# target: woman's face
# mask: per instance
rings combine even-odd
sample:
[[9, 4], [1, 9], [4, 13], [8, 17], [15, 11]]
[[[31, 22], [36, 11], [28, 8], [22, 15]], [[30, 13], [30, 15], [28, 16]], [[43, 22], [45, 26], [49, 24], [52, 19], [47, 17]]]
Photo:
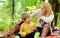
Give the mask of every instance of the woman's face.
[[43, 15], [44, 14], [45, 14], [46, 9], [45, 9], [43, 5], [42, 4], [40, 9]]

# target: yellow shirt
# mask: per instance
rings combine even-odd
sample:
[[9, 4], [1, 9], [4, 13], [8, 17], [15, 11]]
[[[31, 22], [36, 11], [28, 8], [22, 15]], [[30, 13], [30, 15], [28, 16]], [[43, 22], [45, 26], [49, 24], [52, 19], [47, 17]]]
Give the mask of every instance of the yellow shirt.
[[28, 34], [33, 32], [34, 30], [32, 28], [34, 25], [34, 23], [32, 22], [28, 23], [23, 23], [20, 28], [20, 32], [19, 32], [22, 36], [26, 36]]

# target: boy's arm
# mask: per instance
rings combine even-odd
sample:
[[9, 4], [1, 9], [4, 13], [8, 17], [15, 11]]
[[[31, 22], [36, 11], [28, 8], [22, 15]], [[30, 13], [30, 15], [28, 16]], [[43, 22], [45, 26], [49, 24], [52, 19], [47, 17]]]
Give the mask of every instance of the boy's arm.
[[32, 30], [36, 30], [36, 26], [34, 24], [32, 27]]
[[20, 30], [19, 34], [23, 37], [27, 36], [26, 35], [26, 33], [24, 29], [24, 28], [23, 24], [20, 28]]
[[33, 27], [32, 25], [32, 30], [36, 30], [36, 25], [33, 23], [32, 22]]
[[20, 32], [18, 33], [22, 34], [24, 32], [23, 25], [20, 27]]

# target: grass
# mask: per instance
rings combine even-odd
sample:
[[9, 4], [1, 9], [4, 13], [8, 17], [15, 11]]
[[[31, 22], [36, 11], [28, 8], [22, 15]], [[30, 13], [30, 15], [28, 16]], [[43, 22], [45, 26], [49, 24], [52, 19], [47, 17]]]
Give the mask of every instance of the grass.
[[57, 27], [60, 28], [60, 20], [57, 24]]

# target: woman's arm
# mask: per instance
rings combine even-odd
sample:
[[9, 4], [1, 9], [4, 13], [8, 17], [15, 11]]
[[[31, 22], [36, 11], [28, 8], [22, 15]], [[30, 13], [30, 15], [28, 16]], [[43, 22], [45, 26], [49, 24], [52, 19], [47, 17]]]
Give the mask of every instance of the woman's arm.
[[29, 16], [32, 18], [39, 15], [39, 13], [40, 9], [36, 9], [38, 10], [34, 10], [32, 14]]
[[40, 9], [36, 9], [38, 10], [34, 10], [32, 14], [31, 13], [29, 20], [28, 18], [27, 23], [29, 21], [36, 16], [39, 16], [40, 12]]

